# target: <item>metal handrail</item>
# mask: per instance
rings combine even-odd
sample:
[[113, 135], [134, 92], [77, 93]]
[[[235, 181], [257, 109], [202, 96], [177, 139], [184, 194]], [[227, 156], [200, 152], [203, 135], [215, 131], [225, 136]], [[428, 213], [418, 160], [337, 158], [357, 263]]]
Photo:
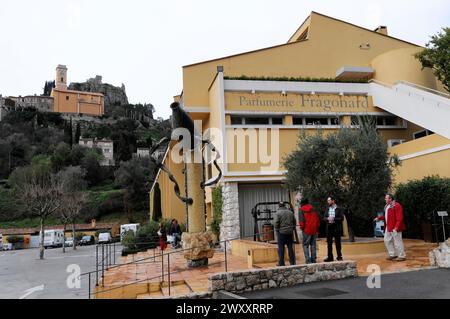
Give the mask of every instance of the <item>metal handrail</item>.
[[[121, 288], [138, 283], [150, 280], [159, 278], [163, 276], [163, 274], [160, 275], [152, 277], [146, 277], [148, 278], [138, 280], [125, 284], [119, 286], [93, 293], [90, 293], [90, 295], [96, 295], [107, 292], [115, 290]], [[181, 269], [179, 270], [177, 270], [170, 273], [172, 274], [176, 274], [184, 271], [187, 269]], [[214, 265], [215, 265], [225, 262], [223, 261], [219, 261], [214, 263], [209, 264], [209, 266]]]
[[440, 95], [446, 98], [450, 98], [450, 94], [436, 90], [420, 85], [410, 82], [401, 80], [403, 81], [399, 81], [395, 83], [398, 84], [404, 84], [422, 90], [438, 95]]
[[[225, 272], [228, 272], [226, 247], [227, 243], [232, 241], [239, 240], [246, 238], [252, 238], [255, 234], [250, 234], [252, 235], [243, 236], [215, 242], [215, 245], [222, 243], [224, 243], [225, 254], [224, 255], [225, 258], [224, 261], [220, 261], [209, 265], [219, 264], [225, 262]], [[154, 277], [136, 281], [115, 287], [105, 291], [100, 292], [100, 293], [109, 291], [121, 288], [144, 281], [159, 278], [161, 277], [164, 281], [164, 267], [162, 263], [161, 274]], [[181, 253], [185, 251], [194, 249], [198, 248], [202, 248], [205, 246], [197, 246], [193, 247], [169, 252], [165, 253], [163, 252], [157, 256], [161, 256], [161, 261], [163, 264], [164, 256], [167, 256], [169, 262], [170, 258], [170, 254]], [[144, 260], [155, 259], [156, 256], [135, 260], [127, 263], [112, 266], [114, 267], [107, 268], [111, 269], [133, 264], [137, 264]], [[169, 296], [170, 294], [170, 275], [187, 270], [183, 269], [174, 272], [170, 272], [170, 261], [168, 265], [169, 289]], [[96, 271], [84, 273], [79, 276], [88, 275], [89, 277], [89, 299], [91, 295], [90, 289], [90, 274]], [[270, 233], [271, 231], [263, 232], [258, 234]], [[104, 279], [104, 273], [102, 276], [102, 284]], [[289, 226], [288, 229], [293, 228]], [[294, 231], [296, 226], [295, 225], [293, 231]], [[98, 294], [99, 292], [93, 293]]]
[[[396, 85], [392, 85], [378, 80], [372, 79], [368, 81], [370, 82], [368, 83], [375, 83], [380, 85], [391, 89], [395, 89], [397, 92], [402, 90], [395, 86], [398, 84], [402, 84], [433, 94], [438, 95], [443, 98], [450, 99], [450, 94], [448, 94], [435, 90], [419, 85], [405, 81], [399, 81], [394, 84]], [[420, 98], [430, 100], [431, 100], [439, 105], [437, 106], [443, 105], [442, 101], [437, 100], [432, 97], [427, 97], [416, 94], [414, 94]], [[410, 96], [415, 93], [411, 92], [408, 92], [409, 96]], [[405, 92], [404, 90], [403, 93]]]

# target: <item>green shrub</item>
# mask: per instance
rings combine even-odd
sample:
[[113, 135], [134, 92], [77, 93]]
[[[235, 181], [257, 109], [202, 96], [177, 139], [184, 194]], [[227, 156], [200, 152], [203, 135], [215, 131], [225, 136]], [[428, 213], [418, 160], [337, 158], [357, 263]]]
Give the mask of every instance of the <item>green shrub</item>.
[[276, 77], [254, 76], [250, 76], [243, 75], [234, 77], [226, 76], [223, 78], [226, 80], [242, 80], [265, 81], [284, 81], [307, 82], [330, 82], [337, 83], [335, 82], [346, 83], [368, 83], [368, 80], [365, 79], [361, 80], [342, 80], [334, 78], [322, 78], [300, 77]]
[[217, 235], [218, 239], [220, 235], [220, 224], [222, 221], [222, 202], [223, 204], [222, 195], [222, 188], [220, 187], [216, 187], [212, 192], [212, 205], [213, 213], [211, 227], [212, 231]]
[[441, 178], [438, 176], [431, 176], [423, 178], [422, 180], [415, 180], [400, 184], [396, 188], [396, 199], [403, 207], [408, 230], [405, 232], [405, 236], [412, 238], [422, 238], [421, 223], [432, 221], [432, 216], [435, 211], [450, 211], [450, 178]]
[[[159, 237], [157, 233], [159, 229], [160, 222], [163, 222], [167, 233], [168, 232], [171, 221], [166, 219], [159, 222], [151, 221], [144, 225], [139, 228], [136, 234], [132, 231], [127, 232], [124, 237], [122, 241], [123, 247], [124, 245], [125, 254], [130, 254], [145, 250], [154, 248], [159, 246]], [[180, 224], [180, 227], [183, 233], [186, 228], [184, 224]]]

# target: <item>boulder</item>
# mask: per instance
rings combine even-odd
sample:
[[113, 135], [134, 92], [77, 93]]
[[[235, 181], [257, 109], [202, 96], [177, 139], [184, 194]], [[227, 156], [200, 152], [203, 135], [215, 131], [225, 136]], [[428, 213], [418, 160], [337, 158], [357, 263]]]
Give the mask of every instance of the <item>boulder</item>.
[[440, 268], [450, 268], [450, 237], [447, 241], [440, 244], [439, 247], [429, 252], [429, 257], [431, 266], [436, 266]]
[[216, 241], [216, 237], [213, 233], [208, 231], [209, 232], [191, 233], [182, 233], [182, 240], [184, 253], [184, 257], [189, 260], [199, 260], [212, 258], [214, 254], [214, 242]]

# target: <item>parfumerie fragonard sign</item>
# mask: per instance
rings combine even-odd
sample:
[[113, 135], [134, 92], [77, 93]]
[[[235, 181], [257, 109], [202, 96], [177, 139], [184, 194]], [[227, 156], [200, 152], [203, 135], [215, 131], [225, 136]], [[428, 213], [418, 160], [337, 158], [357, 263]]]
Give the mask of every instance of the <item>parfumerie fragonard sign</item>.
[[246, 94], [231, 92], [226, 92], [225, 97], [227, 110], [265, 111], [306, 112], [362, 112], [375, 111], [372, 102], [371, 97], [363, 95], [326, 95], [322, 94], [318, 95], [294, 94], [290, 94], [286, 96], [279, 94]]

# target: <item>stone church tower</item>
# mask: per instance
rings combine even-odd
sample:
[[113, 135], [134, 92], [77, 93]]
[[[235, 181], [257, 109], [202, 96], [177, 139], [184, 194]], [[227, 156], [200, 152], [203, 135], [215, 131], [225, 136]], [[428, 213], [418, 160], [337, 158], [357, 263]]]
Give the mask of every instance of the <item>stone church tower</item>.
[[58, 65], [56, 69], [56, 89], [65, 90], [67, 90], [67, 67], [64, 65]]

